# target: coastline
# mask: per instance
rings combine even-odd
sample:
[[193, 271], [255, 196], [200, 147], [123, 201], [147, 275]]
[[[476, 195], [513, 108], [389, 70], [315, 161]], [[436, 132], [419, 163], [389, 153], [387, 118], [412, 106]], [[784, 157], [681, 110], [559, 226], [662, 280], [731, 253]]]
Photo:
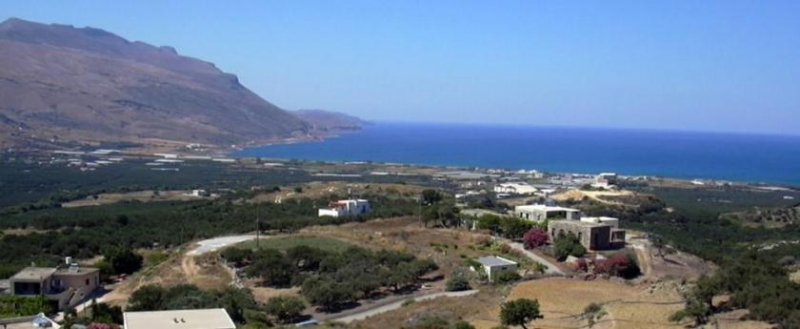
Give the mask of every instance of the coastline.
[[[488, 126], [484, 129], [496, 129], [505, 135], [499, 138], [478, 132], [471, 136], [460, 136], [445, 140], [449, 131], [438, 133], [432, 131], [449, 129], [457, 133], [464, 132], [462, 128], [475, 126], [426, 124], [420, 125], [394, 124], [376, 124], [357, 131], [347, 131], [316, 138], [305, 139], [293, 138], [266, 144], [249, 146], [226, 152], [227, 157], [242, 158], [289, 159], [335, 163], [364, 162], [379, 164], [400, 164], [427, 167], [489, 170], [493, 169], [518, 170], [537, 170], [550, 173], [594, 174], [609, 171], [629, 176], [667, 177], [688, 181], [692, 180], [734, 182], [757, 185], [800, 186], [800, 179], [790, 168], [791, 149], [772, 152], [788, 144], [800, 150], [800, 138], [781, 136], [760, 136], [712, 133], [646, 132], [622, 130], [518, 127], [514, 130], [503, 126]], [[529, 133], [529, 129], [542, 131], [529, 138], [552, 138], [546, 142], [558, 146], [540, 145], [529, 147], [528, 136], [516, 138], [518, 133]], [[540, 157], [517, 155], [512, 153], [536, 151], [541, 148], [546, 152], [554, 152], [551, 159], [544, 160]], [[604, 149], [593, 151], [583, 145], [585, 139], [589, 139], [587, 143], [605, 143], [618, 142], [622, 145], [601, 145]], [[781, 143], [764, 151], [760, 146], [764, 139]], [[657, 144], [675, 144], [662, 152], [656, 149], [665, 147]], [[749, 165], [743, 161], [752, 159], [756, 165]], [[628, 139], [642, 139], [650, 140], [628, 142]], [[477, 144], [473, 148], [462, 144]], [[576, 156], [569, 152], [584, 152]], [[385, 155], [391, 151], [391, 158]]]

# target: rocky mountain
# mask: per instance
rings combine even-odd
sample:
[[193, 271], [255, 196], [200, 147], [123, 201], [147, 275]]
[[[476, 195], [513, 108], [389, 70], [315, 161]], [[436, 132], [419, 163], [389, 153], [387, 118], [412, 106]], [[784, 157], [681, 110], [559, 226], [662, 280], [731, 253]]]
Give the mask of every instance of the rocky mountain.
[[236, 76], [222, 71], [210, 63], [180, 55], [172, 47], [157, 47], [141, 42], [132, 42], [106, 31], [90, 27], [82, 28], [56, 24], [48, 25], [10, 18], [0, 25], [0, 144], [4, 147], [26, 145], [111, 142], [146, 143], [153, 142], [208, 143], [222, 145], [269, 142], [285, 138], [306, 136], [311, 128], [306, 122], [266, 101], [240, 84]]
[[309, 123], [314, 130], [323, 131], [332, 131], [355, 130], [361, 129], [367, 122], [354, 116], [339, 112], [314, 109], [308, 109], [304, 110], [298, 110], [293, 112], [297, 117]]

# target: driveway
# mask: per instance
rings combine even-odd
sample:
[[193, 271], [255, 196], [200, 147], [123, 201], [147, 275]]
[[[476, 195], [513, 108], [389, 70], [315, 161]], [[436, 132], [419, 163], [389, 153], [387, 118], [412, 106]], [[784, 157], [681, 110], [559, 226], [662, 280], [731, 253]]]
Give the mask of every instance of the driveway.
[[546, 259], [524, 248], [523, 244], [516, 242], [510, 242], [506, 242], [511, 248], [520, 252], [526, 256], [530, 259], [536, 262], [543, 264], [546, 268], [545, 273], [547, 274], [566, 275], [557, 265]]
[[[242, 242], [256, 239], [256, 235], [239, 235], [237, 236], [232, 236], [218, 237], [204, 240], [194, 243], [195, 247], [185, 254], [189, 256], [196, 256], [219, 250], [229, 246], [237, 244]], [[265, 236], [261, 236], [261, 238], [266, 238]]]

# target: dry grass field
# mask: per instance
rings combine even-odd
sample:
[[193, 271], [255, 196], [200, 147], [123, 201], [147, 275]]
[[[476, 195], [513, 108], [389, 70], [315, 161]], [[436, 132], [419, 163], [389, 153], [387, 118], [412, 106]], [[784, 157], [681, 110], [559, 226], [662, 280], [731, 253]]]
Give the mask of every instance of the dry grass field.
[[486, 255], [485, 251], [476, 250], [470, 247], [474, 246], [480, 241], [485, 241], [490, 238], [484, 234], [458, 230], [422, 228], [415, 217], [404, 218], [375, 220], [363, 223], [353, 223], [336, 226], [323, 226], [304, 228], [300, 233], [339, 239], [359, 245], [375, 249], [391, 249], [406, 252], [421, 258], [429, 258], [436, 262], [440, 267], [442, 274], [449, 275], [452, 270], [463, 265], [465, 258], [473, 258]]
[[[290, 200], [294, 198], [320, 198], [335, 194], [342, 196], [346, 195], [350, 193], [355, 196], [367, 193], [376, 194], [399, 195], [411, 197], [420, 195], [424, 187], [413, 185], [378, 183], [359, 183], [337, 182], [312, 182], [284, 188], [276, 192], [269, 192], [259, 193], [247, 202], [273, 202]], [[295, 186], [302, 188], [302, 193], [298, 193], [294, 191]]]
[[[668, 321], [670, 315], [683, 307], [683, 301], [677, 289], [677, 284], [665, 283], [652, 290], [649, 286], [635, 286], [620, 282], [604, 280], [585, 281], [576, 279], [560, 278], [549, 278], [519, 283], [509, 294], [508, 301], [520, 298], [539, 299], [544, 318], [535, 322], [535, 328], [579, 328], [587, 326], [588, 321], [581, 317], [584, 308], [591, 303], [601, 304], [606, 315], [598, 320], [594, 328], [682, 328], [682, 326]], [[494, 321], [498, 321], [500, 305], [493, 305]], [[480, 325], [493, 325], [488, 321], [483, 321]]]
[[499, 305], [503, 298], [501, 293], [497, 289], [487, 288], [477, 294], [467, 297], [458, 297], [452, 298], [444, 297], [426, 301], [412, 303], [397, 310], [381, 314], [350, 324], [347, 328], [362, 329], [378, 329], [407, 327], [424, 316], [435, 316], [449, 321], [464, 320], [476, 325], [486, 319], [492, 319], [491, 305]]
[[151, 202], [164, 201], [190, 201], [214, 198], [212, 197], [200, 197], [191, 195], [192, 191], [184, 190], [162, 191], [157, 192], [150, 190], [141, 191], [122, 193], [108, 193], [98, 194], [96, 197], [90, 196], [84, 199], [63, 203], [61, 207], [68, 208], [93, 206], [97, 206], [126, 201]]
[[219, 290], [229, 286], [233, 278], [233, 273], [219, 261], [214, 253], [196, 257], [179, 254], [174, 254], [164, 262], [128, 278], [115, 289], [103, 297], [103, 301], [111, 304], [124, 306], [132, 293], [142, 286], [153, 284], [168, 287], [183, 284], [193, 284], [203, 289]]

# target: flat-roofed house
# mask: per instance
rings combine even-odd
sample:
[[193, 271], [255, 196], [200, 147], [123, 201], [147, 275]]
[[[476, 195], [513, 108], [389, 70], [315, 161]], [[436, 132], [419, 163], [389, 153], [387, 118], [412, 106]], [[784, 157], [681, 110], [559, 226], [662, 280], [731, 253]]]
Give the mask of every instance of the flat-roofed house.
[[125, 312], [123, 314], [124, 325], [123, 329], [156, 329], [165, 328], [188, 329], [236, 329], [236, 325], [230, 317], [226, 310], [222, 308], [214, 309], [173, 310], [159, 311]]
[[56, 268], [34, 267], [27, 267], [17, 273], [9, 279], [9, 291], [11, 295], [20, 296], [43, 296], [56, 304], [59, 309], [65, 309], [76, 305], [90, 297], [93, 292], [100, 286], [100, 280], [99, 269], [95, 268], [81, 267], [75, 264]]
[[577, 220], [580, 216], [580, 210], [576, 209], [556, 206], [552, 206], [538, 204], [534, 205], [515, 206], [514, 213], [517, 217], [527, 220], [537, 222], [541, 222], [546, 220], [557, 219]]
[[587, 222], [601, 224], [607, 224], [611, 226], [615, 229], [619, 227], [619, 218], [601, 216], [599, 217], [581, 217], [580, 221]]
[[520, 195], [526, 195], [538, 193], [538, 189], [535, 187], [526, 183], [518, 182], [511, 182], [509, 183], [502, 183], [494, 186], [494, 192], [499, 194]]
[[516, 272], [518, 269], [518, 263], [508, 259], [496, 256], [485, 256], [477, 259], [477, 262], [481, 264], [486, 274], [489, 281], [494, 282], [501, 273], [506, 272]]
[[318, 214], [319, 217], [327, 216], [336, 217], [341, 217], [365, 215], [371, 213], [371, 207], [369, 201], [364, 199], [350, 199], [348, 200], [341, 200], [330, 203], [328, 207], [319, 209]]
[[617, 248], [624, 246], [625, 242], [625, 231], [617, 228], [608, 223], [578, 220], [554, 220], [548, 222], [548, 234], [551, 242], [560, 237], [572, 233], [587, 250], [603, 250]]

